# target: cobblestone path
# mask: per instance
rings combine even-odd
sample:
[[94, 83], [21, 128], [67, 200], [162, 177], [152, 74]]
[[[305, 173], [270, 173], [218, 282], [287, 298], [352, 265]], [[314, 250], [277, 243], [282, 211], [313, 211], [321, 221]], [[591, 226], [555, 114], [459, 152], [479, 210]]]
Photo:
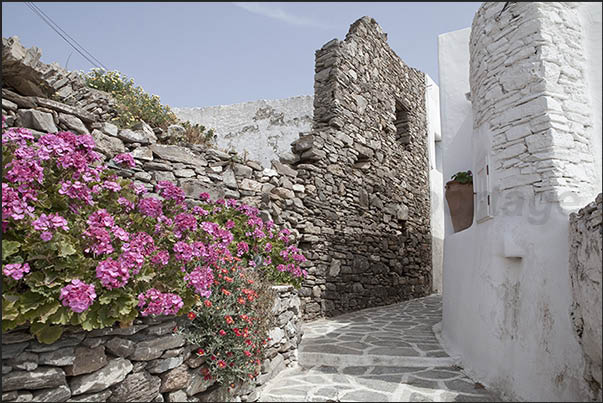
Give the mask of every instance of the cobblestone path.
[[420, 402], [429, 401], [498, 401], [499, 399], [466, 376], [459, 367], [454, 366], [453, 360], [445, 353], [432, 330], [433, 325], [441, 321], [441, 297], [436, 295], [383, 307], [372, 308], [327, 319], [322, 319], [303, 324], [304, 334], [299, 350], [299, 366], [286, 369], [266, 385], [260, 395], [260, 401], [314, 401], [385, 402], [408, 401]]

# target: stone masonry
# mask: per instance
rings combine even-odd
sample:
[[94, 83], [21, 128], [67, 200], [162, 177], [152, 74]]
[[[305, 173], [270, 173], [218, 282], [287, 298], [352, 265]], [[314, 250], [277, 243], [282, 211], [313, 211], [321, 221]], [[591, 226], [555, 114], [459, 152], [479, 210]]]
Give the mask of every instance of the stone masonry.
[[[312, 264], [308, 270], [310, 274], [301, 293], [306, 302], [306, 317], [313, 318], [322, 314], [331, 315], [423, 296], [431, 292], [431, 248], [426, 119], [424, 98], [425, 84], [424, 74], [405, 65], [386, 43], [386, 35], [372, 17], [364, 17], [352, 24], [344, 41], [333, 39], [316, 52], [316, 64], [313, 132], [297, 140], [291, 147], [300, 160], [295, 162], [298, 174], [307, 190], [304, 205], [309, 211], [303, 218], [305, 222], [300, 247], [306, 250]], [[395, 125], [397, 108], [407, 110], [406, 135], [399, 139]]]
[[569, 266], [573, 300], [571, 314], [576, 334], [583, 350], [585, 361], [584, 377], [591, 389], [595, 399], [600, 401], [602, 396], [602, 348], [601, 344], [602, 314], [602, 306], [601, 299], [603, 232], [602, 220], [603, 210], [603, 195], [599, 194], [596, 200], [577, 212], [570, 215], [570, 232], [569, 236], [570, 250]]
[[242, 159], [234, 153], [197, 145], [162, 145], [157, 140], [183, 128], [174, 124], [165, 132], [141, 122], [131, 130], [120, 128], [106, 121], [116, 114], [110, 94], [81, 87], [76, 77], [69, 88], [78, 87], [63, 98], [51, 90], [30, 91], [31, 83], [48, 83], [71, 74], [59, 69], [48, 78], [49, 66], [39, 61], [40, 52], [35, 48], [25, 50], [16, 38], [3, 39], [3, 60], [10, 60], [12, 70], [29, 69], [26, 76], [14, 75], [3, 90], [2, 108], [8, 125], [28, 127], [37, 135], [64, 129], [93, 134], [99, 150], [109, 159], [118, 153], [130, 152], [138, 163], [133, 169], [123, 169], [109, 163], [119, 174], [145, 186], [152, 193], [158, 180], [171, 180], [185, 190], [189, 203], [197, 203], [201, 192], [208, 192], [213, 199], [234, 198], [260, 209], [263, 217], [291, 230], [309, 260], [303, 266], [310, 274], [299, 291], [302, 301], [301, 307], [305, 320], [423, 296], [431, 292], [431, 250], [429, 186], [425, 105], [425, 77], [422, 73], [405, 65], [387, 45], [385, 34], [373, 19], [365, 17], [354, 23], [344, 41], [332, 40], [317, 51], [313, 131], [292, 143], [291, 152], [271, 162], [272, 168], [265, 168], [255, 161]]
[[583, 34], [576, 9], [577, 3], [561, 3], [509, 2], [503, 12], [503, 3], [485, 2], [474, 18], [470, 42], [471, 63], [470, 76], [474, 129], [486, 125], [491, 134], [492, 164], [500, 176], [494, 186], [502, 192], [502, 197], [519, 191], [526, 198], [541, 201], [560, 201], [572, 193], [592, 195], [595, 176], [593, 158], [589, 151], [593, 121], [588, 108], [589, 100], [585, 86], [585, 57], [581, 43]]
[[260, 387], [287, 367], [293, 366], [297, 360], [297, 347], [301, 340], [300, 300], [290, 286], [274, 287], [275, 301], [272, 311], [275, 326], [268, 332], [271, 337], [261, 369], [261, 373], [254, 384], [238, 384], [230, 394], [226, 386], [215, 384], [215, 380], [204, 380], [201, 372], [206, 358], [195, 354], [195, 346], [190, 345], [174, 329], [188, 319], [184, 317], [149, 317], [136, 319], [133, 325], [127, 328], [114, 327], [89, 331], [69, 327], [57, 342], [50, 344], [39, 344], [25, 328], [2, 334], [2, 401], [83, 402], [115, 401], [172, 402], [257, 401]]

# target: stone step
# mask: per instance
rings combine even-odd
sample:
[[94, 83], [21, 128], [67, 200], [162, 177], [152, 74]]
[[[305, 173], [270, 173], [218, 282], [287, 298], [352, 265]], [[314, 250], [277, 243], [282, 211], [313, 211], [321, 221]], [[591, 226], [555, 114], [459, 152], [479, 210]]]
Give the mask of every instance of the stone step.
[[450, 357], [411, 357], [387, 355], [354, 355], [334, 354], [315, 352], [304, 352], [300, 349], [298, 357], [299, 365], [303, 367], [326, 366], [334, 367], [363, 366], [424, 367], [446, 367], [455, 365], [454, 359]]

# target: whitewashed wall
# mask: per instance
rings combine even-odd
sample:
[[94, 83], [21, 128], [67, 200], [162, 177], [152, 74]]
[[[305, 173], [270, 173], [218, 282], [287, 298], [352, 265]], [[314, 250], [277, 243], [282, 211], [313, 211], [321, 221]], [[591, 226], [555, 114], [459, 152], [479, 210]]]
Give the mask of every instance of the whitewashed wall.
[[425, 95], [427, 123], [430, 170], [431, 219], [432, 247], [433, 291], [441, 294], [443, 283], [442, 278], [444, 246], [444, 207], [441, 150], [441, 133], [439, 88], [429, 75], [425, 74], [426, 82], [426, 90]]
[[[459, 357], [464, 368], [483, 383], [514, 400], [582, 401], [592, 397], [583, 377], [583, 358], [570, 321], [571, 292], [568, 271], [568, 214], [582, 206], [601, 190], [595, 155], [600, 148], [600, 132], [594, 129], [602, 111], [593, 100], [592, 80], [601, 76], [601, 63], [594, 63], [585, 51], [595, 39], [596, 27], [580, 25], [580, 16], [585, 5], [565, 3], [512, 3], [502, 12], [504, 3], [484, 3], [476, 15], [470, 40], [462, 30], [439, 36], [439, 55], [445, 180], [456, 171], [470, 169], [476, 174], [481, 156], [490, 157], [491, 218], [453, 235], [447, 208], [444, 268], [444, 309], [442, 329], [443, 342], [451, 354]], [[601, 6], [586, 12], [593, 21], [600, 21]], [[472, 110], [468, 111], [464, 95], [470, 83]], [[473, 115], [473, 132], [466, 118]]]
[[176, 115], [182, 120], [204, 125], [208, 128], [213, 128], [217, 136], [217, 145], [221, 148], [228, 150], [235, 150], [242, 156], [246, 150], [248, 159], [259, 161], [266, 169], [271, 167], [270, 161], [274, 159], [279, 160], [279, 154], [290, 151], [290, 144], [298, 138], [300, 133], [305, 133], [311, 130], [313, 117], [313, 96], [298, 96], [289, 98], [276, 100], [261, 100], [236, 104], [204, 107], [172, 108]]

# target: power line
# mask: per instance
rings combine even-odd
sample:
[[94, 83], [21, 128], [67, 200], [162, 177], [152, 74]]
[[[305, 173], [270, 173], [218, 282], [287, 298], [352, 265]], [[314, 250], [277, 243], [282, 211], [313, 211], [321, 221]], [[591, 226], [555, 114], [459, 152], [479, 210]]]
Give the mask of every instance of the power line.
[[[80, 44], [68, 34], [40, 9], [31, 2], [25, 2], [26, 5], [48, 25], [53, 30], [85, 59], [95, 67], [99, 67], [99, 65], [106, 70], [108, 70], [100, 61], [89, 52]], [[87, 53], [90, 57], [86, 56], [86, 55], [66, 38], [59, 30], [61, 31], [74, 42], [81, 47], [83, 51]], [[53, 25], [52, 24], [56, 25], [56, 29]], [[90, 59], [94, 59], [94, 61]]]
[[45, 13], [37, 6], [34, 3], [30, 2], [31, 5], [42, 14], [50, 21], [62, 32], [74, 42], [88, 55], [106, 70], [108, 69], [94, 56], [89, 52], [78, 42], [66, 32], [55, 22]]
[[92, 60], [84, 54], [76, 47], [60, 32], [40, 13], [29, 3], [25, 2], [26, 5], [37, 15], [48, 25], [63, 39], [83, 57], [95, 67], [98, 67], [98, 64]]

